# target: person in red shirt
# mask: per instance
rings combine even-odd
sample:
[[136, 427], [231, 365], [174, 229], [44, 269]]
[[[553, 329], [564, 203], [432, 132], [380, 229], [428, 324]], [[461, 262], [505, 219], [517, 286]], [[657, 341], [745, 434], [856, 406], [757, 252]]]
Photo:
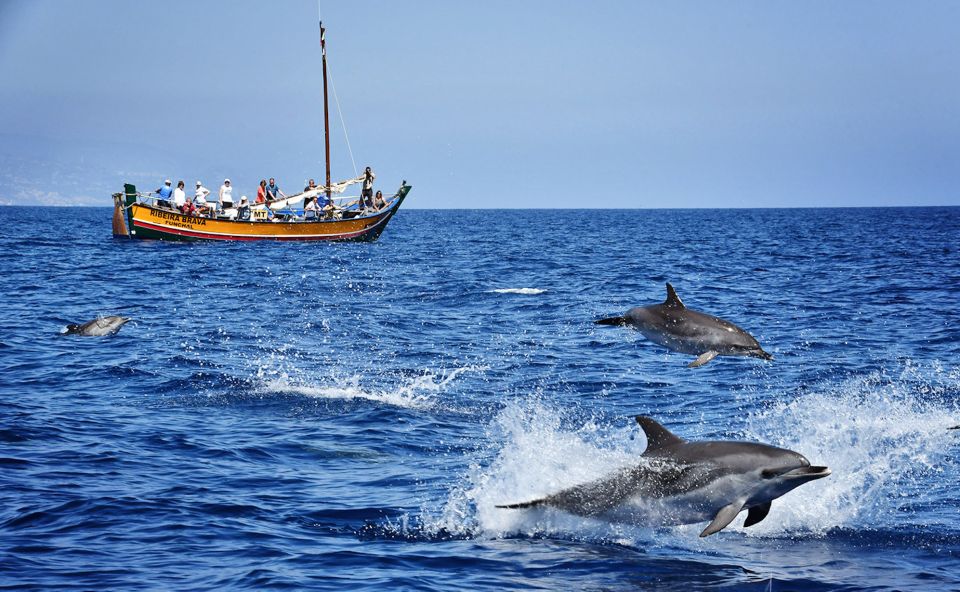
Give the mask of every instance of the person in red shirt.
[[258, 189], [255, 203], [260, 204], [266, 202], [266, 180], [261, 179]]

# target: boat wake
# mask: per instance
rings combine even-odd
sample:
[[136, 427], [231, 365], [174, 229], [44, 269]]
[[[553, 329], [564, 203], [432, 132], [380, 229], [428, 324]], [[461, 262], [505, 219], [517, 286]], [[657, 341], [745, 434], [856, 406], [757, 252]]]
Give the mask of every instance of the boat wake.
[[536, 295], [542, 294], [547, 292], [547, 289], [531, 288], [502, 288], [498, 289], [489, 290], [490, 293], [507, 294]]
[[261, 392], [271, 394], [295, 394], [318, 399], [368, 400], [393, 406], [414, 409], [428, 409], [437, 406], [439, 395], [460, 375], [467, 372], [484, 370], [482, 367], [468, 366], [438, 373], [428, 372], [415, 376], [401, 378], [399, 384], [379, 387], [366, 385], [368, 378], [359, 374], [334, 380], [330, 383], [320, 384], [312, 384], [302, 377], [292, 378], [286, 375], [264, 379], [260, 388]]

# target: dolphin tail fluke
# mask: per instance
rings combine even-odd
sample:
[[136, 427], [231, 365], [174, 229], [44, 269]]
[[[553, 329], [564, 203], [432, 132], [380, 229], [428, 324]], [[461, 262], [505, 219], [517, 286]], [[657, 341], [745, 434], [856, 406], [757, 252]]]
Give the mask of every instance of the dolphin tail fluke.
[[623, 326], [627, 324], [627, 319], [623, 316], [616, 316], [618, 317], [613, 317], [602, 319], [595, 321], [595, 324], [602, 325]]
[[701, 538], [715, 534], [730, 524], [736, 517], [743, 508], [743, 501], [738, 500], [721, 508], [713, 520], [699, 535]]
[[532, 501], [516, 503], [513, 504], [495, 505], [496, 508], [507, 509], [526, 509], [540, 506], [546, 503], [546, 499], [537, 499]]
[[718, 352], [714, 351], [709, 351], [700, 355], [697, 359], [687, 365], [690, 368], [694, 368], [699, 367], [706, 364], [718, 356]]

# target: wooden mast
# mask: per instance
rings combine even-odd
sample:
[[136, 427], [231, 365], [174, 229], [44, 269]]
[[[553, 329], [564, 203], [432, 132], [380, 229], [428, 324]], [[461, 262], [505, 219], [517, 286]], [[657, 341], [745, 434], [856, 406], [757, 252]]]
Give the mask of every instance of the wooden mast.
[[325, 145], [326, 181], [326, 195], [329, 200], [331, 196], [330, 152], [328, 99], [327, 86], [327, 71], [325, 41], [325, 30], [322, 25], [322, 21], [320, 21], [320, 39], [322, 55], [323, 93], [324, 105], [324, 123]]

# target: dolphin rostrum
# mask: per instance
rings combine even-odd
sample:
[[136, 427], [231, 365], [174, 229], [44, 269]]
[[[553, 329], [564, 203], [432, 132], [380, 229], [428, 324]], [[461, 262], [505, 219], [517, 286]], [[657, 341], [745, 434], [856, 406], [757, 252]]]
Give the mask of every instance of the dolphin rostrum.
[[661, 304], [631, 308], [625, 315], [597, 320], [595, 324], [629, 326], [641, 332], [647, 338], [674, 351], [699, 356], [687, 367], [696, 367], [706, 364], [718, 355], [755, 357], [770, 361], [774, 357], [762, 349], [757, 340], [748, 333], [731, 322], [687, 308], [677, 295], [672, 285], [667, 283], [667, 300]]
[[122, 326], [131, 320], [130, 318], [118, 316], [105, 316], [89, 321], [80, 325], [74, 324], [67, 325], [65, 334], [75, 334], [85, 336], [104, 336], [111, 335], [119, 331]]
[[701, 537], [709, 536], [727, 527], [742, 510], [749, 510], [744, 527], [756, 525], [768, 515], [772, 501], [804, 483], [831, 475], [826, 466], [812, 466], [804, 456], [792, 451], [758, 443], [727, 441], [688, 442], [675, 435], [650, 417], [638, 416], [637, 421], [647, 437], [647, 448], [641, 456], [642, 464], [622, 469], [611, 475], [589, 483], [578, 485], [537, 500], [495, 506], [499, 508], [518, 509], [549, 506], [577, 515], [642, 526], [663, 526], [689, 524], [710, 520], [709, 525], [700, 533]]

